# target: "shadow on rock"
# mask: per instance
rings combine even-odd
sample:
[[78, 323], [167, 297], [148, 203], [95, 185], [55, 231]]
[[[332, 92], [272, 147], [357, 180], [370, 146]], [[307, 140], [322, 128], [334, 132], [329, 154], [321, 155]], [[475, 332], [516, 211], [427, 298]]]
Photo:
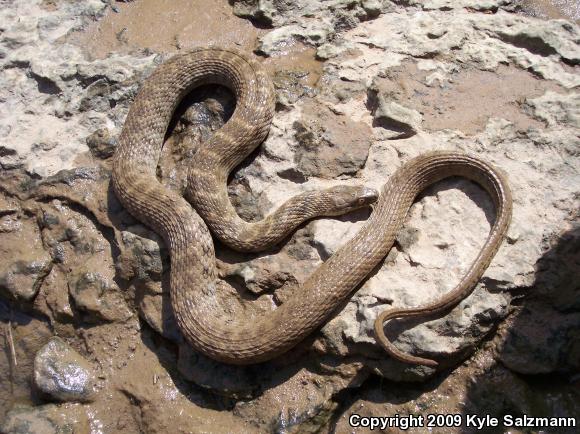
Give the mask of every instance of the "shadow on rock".
[[[515, 313], [502, 328], [500, 343], [495, 357], [499, 362], [471, 381], [464, 407], [464, 414], [490, 415], [499, 419], [500, 427], [504, 421], [515, 423], [516, 419], [524, 416], [541, 418], [554, 417], [576, 418], [576, 424], [580, 419], [580, 394], [578, 373], [580, 368], [580, 288], [578, 277], [580, 270], [580, 226], [577, 222], [573, 228], [562, 233], [536, 264], [536, 279], [533, 286], [520, 299]], [[552, 432], [575, 432], [575, 429], [558, 428]], [[473, 428], [465, 427], [464, 433], [474, 432]], [[496, 432], [492, 427], [486, 432]]]

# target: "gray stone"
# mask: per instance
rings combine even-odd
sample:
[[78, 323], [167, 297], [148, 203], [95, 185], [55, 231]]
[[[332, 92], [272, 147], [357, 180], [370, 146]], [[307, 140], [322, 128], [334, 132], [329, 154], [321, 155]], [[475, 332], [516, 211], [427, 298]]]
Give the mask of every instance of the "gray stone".
[[406, 0], [406, 4], [419, 6], [424, 10], [442, 10], [463, 9], [468, 8], [472, 10], [483, 11], [497, 11], [500, 7], [508, 5], [513, 2], [510, 0]]
[[316, 104], [309, 104], [303, 108], [303, 118], [294, 123], [295, 137], [299, 145], [296, 151], [295, 160], [298, 172], [306, 178], [313, 176], [332, 179], [345, 174], [355, 174], [364, 167], [371, 143], [371, 131], [365, 123], [355, 122], [345, 116], [335, 114], [322, 105]]
[[161, 239], [155, 234], [142, 226], [130, 227], [131, 231], [122, 231], [123, 249], [121, 255], [117, 262], [116, 266], [124, 279], [128, 280], [134, 277], [142, 281], [148, 281], [159, 282], [163, 271], [162, 260], [162, 254], [160, 245]]
[[[260, 420], [277, 432], [318, 432], [329, 423], [338, 405], [332, 398], [340, 391], [352, 387], [358, 387], [368, 376], [361, 363], [343, 363], [339, 365], [329, 364], [321, 361], [319, 373], [314, 369], [303, 368], [289, 371], [279, 367], [278, 376], [274, 375], [271, 381], [265, 384], [265, 391], [254, 400], [245, 402], [240, 400], [233, 409], [234, 414], [246, 420]], [[279, 407], [278, 402], [284, 402], [283, 408]], [[284, 381], [279, 380], [284, 377]]]
[[575, 93], [569, 94], [562, 94], [551, 91], [549, 91], [540, 97], [526, 100], [526, 105], [530, 110], [533, 116], [542, 121], [549, 127], [554, 127], [559, 124], [565, 124], [580, 129], [580, 95]]
[[259, 39], [258, 46], [255, 51], [260, 54], [270, 56], [284, 51], [288, 46], [297, 41], [310, 45], [317, 46], [322, 44], [335, 33], [334, 27], [332, 22], [328, 20], [319, 20], [321, 21], [307, 22], [300, 24], [294, 24], [274, 29]]
[[49, 273], [52, 267], [52, 261], [48, 258], [28, 262], [20, 260], [9, 264], [8, 267], [0, 271], [0, 291], [6, 296], [15, 300], [30, 301], [36, 296], [44, 279]]
[[[279, 11], [275, 8], [272, 0], [238, 0], [233, 2], [233, 13], [239, 17], [248, 18], [261, 22], [267, 25], [273, 25], [274, 21], [277, 17]], [[278, 3], [284, 4], [282, 1]]]
[[417, 133], [420, 128], [422, 120], [422, 115], [415, 110], [405, 107], [383, 95], [379, 94], [377, 97], [377, 106], [373, 114], [375, 126], [379, 126], [386, 129], [393, 131], [393, 136], [388, 138], [394, 139], [396, 138], [400, 139], [409, 137]]
[[59, 337], [53, 337], [48, 342], [36, 355], [34, 363], [34, 378], [35, 386], [42, 392], [59, 401], [78, 401], [85, 402], [93, 400], [95, 395], [95, 381], [93, 369], [89, 362]]
[[85, 320], [92, 322], [109, 321], [126, 321], [133, 315], [123, 298], [117, 285], [113, 282], [108, 281], [101, 273], [81, 270], [69, 277], [69, 293], [73, 301], [76, 308], [85, 313]]
[[90, 432], [90, 425], [88, 416], [82, 407], [78, 404], [69, 404], [57, 405], [49, 404], [36, 407], [17, 406], [10, 411], [0, 426], [0, 431], [7, 434], [72, 434], [80, 432]]
[[113, 154], [117, 144], [115, 137], [111, 133], [111, 131], [105, 128], [106, 129], [99, 129], [86, 138], [87, 144], [92, 154], [99, 158], [103, 159], [110, 158]]
[[[12, 89], [9, 99], [5, 91], [0, 92], [0, 97], [8, 101], [0, 123], [0, 134], [10, 153], [4, 156], [0, 152], [0, 163], [4, 168], [21, 166], [40, 176], [49, 176], [62, 169], [75, 168], [74, 160], [79, 151], [87, 150], [85, 139], [97, 129], [119, 126], [124, 118], [129, 102], [135, 94], [138, 86], [137, 80], [154, 65], [154, 57], [113, 56], [104, 60], [87, 61], [80, 47], [56, 41], [72, 29], [83, 27], [91, 20], [105, 12], [107, 4], [99, 0], [90, 0], [82, 3], [63, 3], [50, 11], [37, 4], [14, 3], [0, 11], [0, 22], [15, 22], [20, 19], [20, 24], [10, 27], [0, 41], [0, 51], [5, 51], [6, 55], [0, 59], [0, 68], [9, 73], [3, 77], [3, 89]], [[34, 51], [43, 55], [33, 55]]]

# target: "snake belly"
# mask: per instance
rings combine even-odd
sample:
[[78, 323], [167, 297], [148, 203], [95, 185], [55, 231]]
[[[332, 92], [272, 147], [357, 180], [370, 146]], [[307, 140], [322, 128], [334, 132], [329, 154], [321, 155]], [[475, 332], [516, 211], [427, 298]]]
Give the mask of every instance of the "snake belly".
[[[112, 184], [117, 197], [130, 213], [161, 236], [169, 249], [171, 259], [170, 282], [171, 303], [177, 323], [184, 337], [196, 350], [218, 361], [239, 365], [263, 362], [286, 352], [323, 324], [352, 294], [355, 288], [388, 253], [416, 196], [429, 185], [451, 176], [467, 177], [480, 185], [490, 194], [496, 208], [496, 219], [483, 248], [469, 270], [456, 287], [434, 305], [412, 310], [415, 314], [436, 313], [456, 304], [469, 294], [493, 258], [507, 230], [511, 216], [511, 195], [505, 179], [494, 167], [472, 156], [453, 152], [433, 152], [412, 159], [395, 172], [383, 188], [372, 215], [358, 233], [315, 271], [294, 292], [290, 299], [274, 310], [247, 321], [229, 317], [219, 300], [213, 240], [205, 222], [184, 198], [163, 186], [156, 177], [156, 170], [167, 128], [177, 105], [185, 95], [197, 86], [213, 83], [229, 87], [236, 95], [236, 107], [232, 118], [210, 138], [214, 150], [209, 158], [197, 160], [195, 164], [216, 175], [195, 185], [197, 196], [223, 189], [230, 171], [267, 135], [272, 117], [270, 106], [273, 93], [268, 77], [255, 62], [235, 50], [212, 48], [195, 50], [174, 57], [156, 69], [143, 85], [129, 111], [113, 161]], [[410, 356], [398, 354], [378, 337], [379, 341], [389, 353], [403, 361]], [[204, 217], [218, 215], [223, 197]], [[404, 310], [398, 310], [386, 320], [404, 315]]]

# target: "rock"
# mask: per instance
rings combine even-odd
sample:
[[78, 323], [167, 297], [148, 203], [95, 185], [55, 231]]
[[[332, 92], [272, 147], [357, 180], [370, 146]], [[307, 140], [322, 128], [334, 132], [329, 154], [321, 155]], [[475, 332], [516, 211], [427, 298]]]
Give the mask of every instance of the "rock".
[[[356, 62], [350, 57], [341, 57], [341, 74], [350, 81], [369, 80], [388, 67], [397, 65], [406, 57], [430, 58], [448, 53], [460, 64], [470, 64], [484, 70], [495, 71], [500, 64], [512, 64], [528, 70], [541, 77], [556, 81], [566, 88], [573, 88], [578, 85], [579, 79], [559, 63], [561, 59], [570, 62], [575, 56], [564, 47], [571, 47], [576, 44], [577, 30], [567, 31], [559, 25], [542, 23], [539, 37], [546, 45], [549, 38], [548, 33], [556, 31], [562, 44], [554, 55], [543, 56], [510, 40], [501, 40], [500, 33], [509, 33], [511, 28], [522, 29], [526, 27], [533, 28], [538, 27], [529, 23], [530, 18], [522, 17], [500, 12], [496, 14], [474, 14], [461, 10], [452, 13], [433, 11], [427, 14], [414, 14], [409, 11], [398, 11], [394, 13], [382, 15], [374, 20], [362, 23], [354, 30], [345, 34], [342, 41], [333, 50], [326, 46], [323, 51], [332, 53], [333, 59], [345, 52], [358, 52], [363, 58]], [[401, 28], [400, 32], [387, 34], [380, 30], [386, 28]], [[384, 50], [389, 50], [390, 56], [380, 55]], [[360, 68], [353, 68], [355, 63], [360, 64]], [[331, 60], [330, 65], [338, 63]]]
[[58, 337], [53, 337], [48, 342], [36, 355], [34, 363], [34, 378], [35, 386], [42, 392], [59, 401], [78, 401], [85, 402], [93, 400], [95, 393], [94, 389], [95, 381], [92, 367], [87, 360], [73, 349], [64, 341]]
[[249, 222], [258, 221], [264, 218], [263, 208], [269, 205], [267, 201], [261, 200], [260, 196], [251, 191], [245, 174], [239, 173], [228, 186], [228, 195], [238, 214], [241, 218]]
[[45, 260], [28, 262], [22, 261], [17, 261], [11, 264], [0, 273], [0, 291], [12, 299], [19, 300], [30, 301], [35, 297], [39, 290], [44, 278], [48, 275], [52, 266], [52, 261], [48, 258], [43, 259]]
[[124, 279], [129, 280], [135, 277], [139, 280], [146, 282], [151, 281], [156, 282], [160, 282], [163, 269], [162, 263], [161, 238], [154, 233], [141, 226], [130, 227], [131, 231], [122, 231], [123, 248], [121, 255], [117, 262], [117, 268]]
[[[80, 150], [87, 150], [85, 139], [96, 130], [120, 125], [125, 116], [129, 102], [133, 97], [138, 87], [137, 82], [153, 65], [153, 56], [139, 58], [116, 56], [104, 60], [88, 61], [80, 48], [66, 43], [55, 43], [72, 29], [83, 27], [90, 19], [100, 16], [106, 11], [107, 4], [99, 0], [91, 0], [80, 4], [60, 4], [52, 10], [45, 9], [39, 4], [29, 4], [15, 3], [0, 12], [0, 22], [11, 22], [19, 17], [28, 17], [18, 26], [8, 29], [0, 41], [0, 52], [5, 52], [6, 56], [0, 56], [0, 68], [8, 73], [3, 79], [4, 87], [13, 89], [0, 124], [0, 134], [3, 143], [7, 143], [7, 155], [0, 154], [0, 165], [5, 168], [12, 167], [24, 167], [30, 172], [42, 177], [51, 175], [61, 170], [75, 167], [74, 160]], [[43, 53], [41, 56], [30, 54], [34, 52]], [[23, 38], [22, 31], [27, 31], [27, 36]]]
[[132, 315], [132, 313], [121, 296], [119, 287], [114, 283], [109, 281], [99, 272], [80, 271], [69, 278], [69, 293], [73, 300], [76, 308], [87, 314], [84, 319], [91, 322], [103, 320], [108, 321], [127, 321]]
[[279, 27], [298, 22], [316, 18], [321, 19], [330, 19], [342, 16], [347, 16], [351, 19], [371, 19], [392, 8], [393, 4], [387, 0], [357, 0], [351, 1], [333, 0], [322, 3], [305, 0], [300, 0], [295, 2], [271, 0], [234, 0], [233, 13], [238, 16], [258, 21], [269, 26]]
[[53, 267], [51, 271], [43, 282], [42, 286], [37, 298], [35, 299], [34, 308], [38, 310], [48, 317], [59, 323], [70, 323], [74, 321], [75, 315], [70, 303], [70, 299], [66, 275], [57, 267]]
[[[522, 48], [533, 54], [546, 57], [553, 55], [558, 56], [567, 63], [574, 65], [580, 63], [580, 50], [578, 50], [578, 42], [580, 42], [580, 33], [577, 27], [566, 21], [548, 21], [544, 26], [529, 26], [526, 19], [513, 19], [512, 15], [501, 14], [498, 20], [483, 20], [476, 28], [485, 30], [494, 37], [514, 46]], [[506, 25], [509, 21], [510, 25]]]
[[90, 432], [90, 422], [86, 411], [78, 404], [71, 404], [57, 405], [49, 404], [36, 407], [30, 407], [18, 406], [10, 411], [0, 427], [0, 431], [9, 434], [70, 434], [80, 432]]
[[565, 124], [576, 128], [580, 128], [580, 95], [576, 94], [570, 94], [568, 95], [549, 91], [540, 97], [526, 100], [526, 105], [532, 113], [533, 116], [546, 123], [547, 127], [554, 127], [559, 124]]
[[30, 301], [35, 298], [44, 280], [51, 270], [53, 265], [50, 255], [45, 251], [36, 222], [28, 217], [19, 209], [13, 209], [12, 211], [8, 210], [6, 216], [2, 219], [7, 230], [0, 232], [0, 252], [2, 257], [6, 259], [0, 263], [0, 293], [10, 299], [20, 301]]
[[274, 6], [273, 2], [268, 0], [264, 1], [250, 0], [239, 0], [234, 2], [233, 13], [238, 16], [244, 18], [249, 18], [263, 23], [272, 26], [275, 16], [278, 14], [278, 10]]
[[288, 109], [295, 105], [298, 100], [305, 96], [311, 97], [315, 95], [315, 90], [311, 87], [305, 84], [304, 85], [304, 80], [308, 75], [308, 71], [292, 70], [284, 70], [276, 72], [273, 81], [276, 91], [277, 106]]
[[322, 3], [303, 0], [296, 2], [263, 0], [236, 0], [233, 9], [235, 15], [252, 19], [276, 28], [260, 38], [256, 52], [269, 56], [283, 51], [285, 47], [297, 40], [310, 45], [319, 46], [333, 39], [340, 33], [355, 28], [361, 20], [367, 20], [376, 18], [383, 12], [393, 10], [394, 5], [389, 0], [357, 0], [351, 1], [333, 0]]
[[289, 264], [289, 260], [284, 261], [280, 261], [278, 257], [284, 257], [286, 252], [282, 252], [275, 256], [265, 256], [248, 262], [237, 264], [220, 264], [220, 276], [224, 278], [233, 285], [240, 285], [252, 293], [258, 295], [275, 291], [275, 297], [280, 296], [280, 289], [286, 286], [290, 288], [296, 287], [298, 283], [296, 276], [300, 272]]
[[[304, 368], [292, 373], [290, 377], [280, 383], [280, 377], [286, 372], [282, 371], [267, 384], [264, 392], [258, 398], [248, 402], [239, 401], [232, 411], [245, 420], [258, 420], [276, 432], [297, 432], [316, 432], [327, 425], [336, 409], [338, 404], [332, 399], [338, 391], [351, 387], [357, 387], [367, 377], [361, 364], [357, 363], [343, 364], [339, 366], [333, 366], [322, 363], [322, 372], [317, 372]], [[277, 403], [284, 402], [282, 409]]]
[[[349, 430], [339, 413], [399, 414], [484, 412], [500, 416], [511, 413], [578, 414], [571, 382], [578, 367], [578, 308], [575, 236], [566, 237], [560, 248], [551, 245], [577, 218], [578, 152], [578, 29], [572, 22], [547, 22], [506, 13], [508, 0], [420, 1], [331, 0], [325, 1], [233, 1], [234, 10], [275, 29], [263, 32], [256, 47], [275, 76], [278, 98], [277, 111], [267, 140], [231, 177], [229, 192], [241, 217], [258, 220], [295, 194], [345, 183], [379, 188], [406, 160], [435, 149], [457, 150], [477, 155], [506, 173], [514, 198], [513, 221], [505, 241], [472, 295], [443, 317], [389, 322], [384, 329], [399, 349], [442, 360], [443, 381], [435, 369], [409, 366], [388, 357], [376, 343], [372, 327], [377, 314], [390, 307], [422, 306], [445, 295], [465, 273], [485, 240], [496, 213], [486, 193], [467, 181], [446, 180], [424, 191], [415, 202], [391, 252], [322, 328], [280, 359], [252, 367], [231, 368], [199, 356], [183, 342], [172, 315], [167, 284], [170, 258], [160, 239], [124, 211], [109, 188], [110, 156], [130, 103], [146, 75], [164, 58], [144, 51], [91, 60], [73, 44], [74, 32], [107, 9], [104, 1], [66, 2], [15, 0], [1, 9], [0, 62], [0, 138], [0, 255], [6, 270], [18, 261], [54, 263], [47, 277], [24, 281], [26, 307], [51, 324], [37, 327], [35, 318], [19, 319], [18, 307], [0, 299], [2, 322], [11, 324], [18, 370], [11, 370], [11, 349], [4, 354], [0, 386], [16, 384], [14, 397], [4, 387], [0, 394], [4, 409], [31, 397], [27, 387], [32, 335], [55, 333], [83, 346], [100, 370], [102, 392], [83, 407], [91, 411], [91, 428], [107, 432], [167, 432], [199, 426], [208, 431], [326, 431], [336, 423], [338, 432]], [[370, 212], [365, 210], [347, 216], [308, 223], [277, 248], [252, 256], [234, 253], [217, 243], [221, 285], [216, 293], [225, 309], [224, 321], [263, 316], [295, 296], [297, 286], [365, 224]], [[209, 88], [185, 103], [163, 150], [158, 177], [167, 188], [182, 192], [189, 159], [201, 142], [221, 126], [236, 104]], [[294, 44], [324, 60], [319, 80], [308, 89], [300, 68], [287, 69]], [[50, 429], [57, 425], [39, 407], [27, 410]], [[134, 8], [120, 8], [116, 18], [135, 20]], [[526, 376], [539, 373], [548, 381], [537, 388]], [[77, 417], [64, 405], [55, 408], [71, 420]], [[120, 40], [134, 40], [129, 29], [117, 35]], [[360, 392], [345, 392], [369, 378]], [[104, 161], [86, 157], [87, 149]], [[133, 304], [143, 321], [133, 316]]]
[[510, 370], [523, 374], [546, 374], [557, 373], [561, 375], [572, 374], [580, 369], [580, 337], [577, 332], [580, 326], [580, 304], [578, 300], [578, 285], [573, 277], [580, 257], [580, 226], [572, 221], [568, 228], [562, 232], [560, 236], [550, 241], [549, 247], [537, 263], [536, 280], [529, 291], [522, 307], [513, 315], [503, 331], [500, 346], [499, 358]]
[[193, 350], [189, 344], [184, 343], [179, 346], [179, 357], [177, 366], [181, 375], [187, 380], [192, 382], [201, 387], [206, 389], [215, 391], [221, 394], [239, 399], [252, 397], [260, 387], [260, 381], [258, 373], [252, 366], [236, 366], [224, 364], [213, 360]]
[[110, 158], [113, 154], [117, 144], [115, 138], [111, 135], [111, 131], [107, 129], [98, 129], [87, 138], [87, 145], [91, 151], [92, 154], [99, 158], [103, 159]]
[[374, 112], [374, 121], [375, 125], [393, 131], [396, 135], [390, 139], [396, 138], [400, 139], [409, 137], [417, 133], [420, 128], [422, 117], [420, 113], [416, 111], [403, 106], [383, 95], [378, 95], [377, 100], [377, 106]]
[[500, 7], [508, 5], [513, 2], [510, 0], [407, 0], [407, 4], [420, 6], [424, 10], [444, 10], [446, 11], [454, 9], [464, 9], [462, 8], [478, 11], [489, 11], [496, 12]]
[[[576, 418], [580, 408], [578, 404], [575, 384], [553, 378], [545, 382], [528, 381], [526, 377], [515, 374], [493, 360], [491, 348], [484, 348], [471, 362], [465, 364], [426, 386], [415, 387], [408, 383], [397, 384], [392, 382], [387, 387], [379, 381], [367, 383], [360, 393], [346, 401], [346, 408], [337, 419], [336, 432], [350, 432], [353, 428], [349, 423], [350, 416], [356, 414], [362, 417], [379, 417], [385, 414], [423, 415], [432, 414], [443, 414], [462, 415], [464, 421], [467, 414], [485, 414], [498, 419], [500, 426], [506, 415], [512, 415], [514, 422], [524, 414], [530, 417], [547, 417], [551, 416]], [[563, 432], [572, 433], [575, 428], [562, 428]], [[416, 418], [406, 420], [414, 423], [418, 426]], [[409, 431], [422, 429], [410, 426]]]
[[279, 54], [285, 50], [288, 45], [298, 40], [304, 44], [316, 46], [320, 45], [335, 34], [334, 25], [329, 21], [316, 21], [314, 22], [308, 22], [301, 24], [293, 24], [278, 28], [271, 31], [259, 39], [258, 47], [255, 49], [256, 53], [268, 56]]
[[361, 6], [366, 13], [368, 18], [375, 18], [379, 16], [381, 12], [387, 9], [387, 4], [391, 2], [380, 0], [364, 0], [361, 2]]
[[361, 122], [354, 122], [348, 117], [335, 114], [325, 107], [319, 104], [314, 103], [304, 106], [302, 119], [294, 123], [295, 137], [299, 145], [296, 152], [295, 159], [297, 170], [304, 177], [316, 176], [324, 178], [333, 178], [347, 174], [353, 175], [363, 168], [368, 156], [368, 151], [371, 144], [371, 132], [367, 125]]
[[534, 303], [527, 306], [518, 314], [501, 347], [500, 359], [504, 365], [514, 372], [530, 375], [547, 374], [556, 372], [564, 374], [577, 371], [580, 367], [580, 338], [576, 332], [580, 324], [580, 312], [575, 312], [568, 314], [563, 314], [545, 306]]

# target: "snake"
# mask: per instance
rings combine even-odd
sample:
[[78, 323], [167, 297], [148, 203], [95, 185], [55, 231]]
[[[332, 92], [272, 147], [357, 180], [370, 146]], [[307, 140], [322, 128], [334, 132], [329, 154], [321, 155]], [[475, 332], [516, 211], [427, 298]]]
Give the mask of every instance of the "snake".
[[[121, 204], [137, 219], [161, 236], [170, 252], [170, 301], [177, 324], [185, 340], [197, 351], [217, 361], [234, 365], [245, 365], [264, 362], [286, 353], [324, 324], [353, 294], [359, 285], [390, 251], [416, 197], [429, 186], [445, 178], [460, 176], [479, 184], [490, 196], [495, 207], [495, 219], [487, 238], [473, 263], [457, 285], [438, 300], [425, 307], [389, 309], [378, 316], [375, 323], [375, 339], [392, 357], [406, 363], [438, 366], [437, 361], [406, 354], [395, 347], [385, 336], [383, 323], [396, 318], [444, 313], [469, 295], [489, 265], [505, 237], [511, 219], [512, 197], [505, 176], [492, 165], [472, 155], [453, 151], [432, 151], [409, 160], [393, 173], [379, 193], [365, 187], [341, 186], [295, 196], [261, 221], [249, 223], [238, 217], [227, 193], [227, 179], [232, 170], [267, 137], [275, 110], [275, 91], [268, 75], [256, 60], [236, 49], [208, 47], [177, 54], [156, 68], [144, 82], [131, 105], [119, 138], [112, 165], [112, 187]], [[357, 233], [324, 262], [281, 304], [272, 310], [250, 318], [236, 318], [221, 301], [212, 231], [218, 239], [240, 251], [255, 251], [280, 242], [305, 220], [321, 215], [337, 215], [371, 204], [373, 209], [368, 219]], [[156, 171], [168, 127], [179, 102], [195, 88], [208, 83], [228, 87], [237, 99], [234, 112], [224, 125], [213, 134], [193, 157], [184, 194], [170, 190], [157, 179]]]

